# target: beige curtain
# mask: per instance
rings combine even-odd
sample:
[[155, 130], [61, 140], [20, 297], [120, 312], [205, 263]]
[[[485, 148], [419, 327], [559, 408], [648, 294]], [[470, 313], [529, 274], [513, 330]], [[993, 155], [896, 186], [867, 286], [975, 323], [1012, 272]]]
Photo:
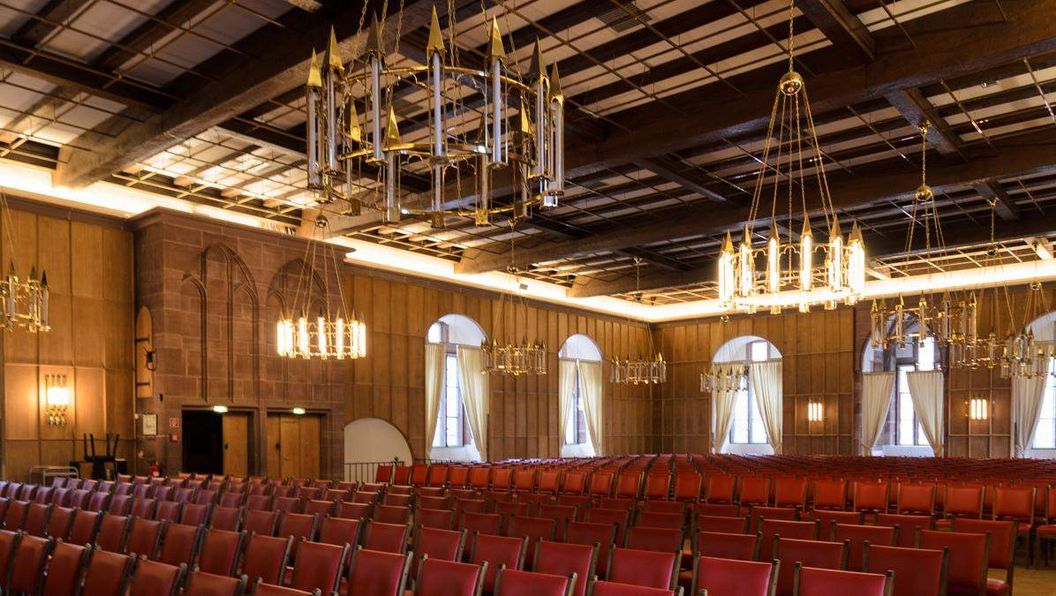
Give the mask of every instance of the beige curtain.
[[943, 397], [944, 377], [942, 371], [913, 371], [907, 373], [907, 380], [915, 412], [936, 457], [941, 457], [944, 451], [943, 422]]
[[862, 420], [861, 449], [863, 455], [870, 455], [873, 447], [880, 436], [887, 419], [895, 380], [895, 372], [868, 372], [863, 374], [862, 395]]
[[583, 406], [588, 434], [596, 456], [604, 456], [603, 421], [602, 376], [602, 364], [598, 362], [591, 362], [577, 361], [580, 381], [580, 395]]
[[484, 373], [481, 349], [458, 345], [456, 354], [458, 361], [463, 402], [468, 421], [473, 437], [475, 446], [483, 461], [488, 461], [488, 417], [490, 409], [490, 390], [488, 374]]
[[568, 425], [575, 424], [574, 401], [574, 395], [578, 360], [559, 359], [559, 434], [560, 444], [564, 445]]
[[783, 393], [782, 364], [779, 360], [772, 361], [752, 363], [749, 368], [752, 387], [769, 442], [775, 454], [782, 454], [783, 428], [783, 409], [782, 405]]
[[425, 428], [429, 449], [435, 442], [435, 437], [444, 382], [445, 356], [445, 346], [426, 342], [425, 350]]
[[1012, 377], [1012, 400], [1015, 417], [1015, 457], [1026, 457], [1026, 452], [1032, 445], [1040, 415], [1043, 402], [1047, 376], [1042, 376], [1032, 378]]
[[715, 453], [723, 453], [729, 440], [730, 429], [732, 425], [734, 408], [739, 391], [726, 391], [716, 391], [713, 400], [713, 406], [715, 425], [714, 433], [715, 432], [713, 449]]

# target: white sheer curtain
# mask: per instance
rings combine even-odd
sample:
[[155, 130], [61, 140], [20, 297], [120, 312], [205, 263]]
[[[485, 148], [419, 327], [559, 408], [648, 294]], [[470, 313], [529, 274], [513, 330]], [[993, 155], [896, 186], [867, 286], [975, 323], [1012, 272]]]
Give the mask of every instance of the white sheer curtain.
[[873, 447], [879, 438], [887, 419], [895, 378], [895, 372], [868, 372], [863, 374], [862, 403], [862, 433], [861, 447], [863, 455], [870, 455]]
[[596, 456], [604, 456], [603, 421], [602, 378], [602, 366], [600, 362], [577, 361], [580, 383], [580, 392], [588, 434]]
[[[1012, 382], [1012, 400], [1016, 423], [1015, 432], [1015, 457], [1026, 457], [1027, 450], [1031, 448], [1041, 412], [1046, 384], [1046, 375], [1031, 378], [1013, 377]], [[1046, 367], [1047, 372], [1051, 366], [1051, 362]]]
[[936, 457], [942, 456], [944, 451], [943, 420], [943, 399], [944, 377], [942, 371], [912, 371], [907, 373], [907, 381], [914, 407], [914, 411], [919, 419], [925, 435]]
[[575, 424], [574, 413], [574, 395], [578, 360], [559, 359], [559, 443], [564, 446], [568, 425]]
[[427, 444], [427, 449], [431, 449], [434, 443], [444, 382], [445, 356], [445, 346], [427, 342], [425, 348], [425, 424]]
[[769, 442], [775, 454], [782, 454], [783, 428], [783, 393], [782, 362], [778, 360], [763, 362], [757, 362], [750, 365], [750, 380], [759, 411], [762, 418]]
[[467, 418], [473, 437], [475, 445], [483, 461], [488, 461], [488, 417], [490, 410], [490, 391], [489, 380], [483, 369], [481, 349], [458, 345], [456, 354], [458, 361], [463, 402]]
[[713, 400], [714, 405], [713, 407], [715, 424], [714, 449], [715, 453], [723, 453], [729, 440], [730, 429], [732, 425], [734, 408], [738, 391], [725, 390], [727, 391], [716, 391]]

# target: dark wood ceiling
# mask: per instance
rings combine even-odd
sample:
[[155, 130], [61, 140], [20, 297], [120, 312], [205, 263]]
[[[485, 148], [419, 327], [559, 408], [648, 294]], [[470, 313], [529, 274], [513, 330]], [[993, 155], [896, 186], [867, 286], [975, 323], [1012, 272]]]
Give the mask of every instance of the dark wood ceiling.
[[[573, 296], [630, 295], [640, 283], [648, 300], [662, 303], [713, 296], [714, 257], [724, 233], [744, 225], [777, 79], [785, 68], [786, 2], [750, 0], [448, 0], [434, 4], [442, 16], [454, 10], [460, 61], [480, 61], [486, 40], [485, 19], [497, 18], [513, 57], [525, 67], [532, 42], [539, 38], [546, 62], [557, 62], [568, 101], [568, 193], [557, 209], [541, 212], [515, 230], [515, 263], [533, 277], [570, 286]], [[0, 0], [0, 157], [55, 169], [56, 181], [71, 187], [106, 181], [274, 220], [279, 225], [297, 226], [310, 197], [303, 189], [304, 112], [302, 90], [310, 51], [322, 45], [332, 24], [348, 61], [362, 54], [362, 23], [380, 14], [391, 61], [423, 61], [431, 1], [243, 0]], [[993, 232], [1005, 260], [1029, 258], [1030, 240], [1056, 234], [1056, 0], [796, 0], [797, 66], [807, 81], [834, 202], [841, 216], [862, 222], [873, 271], [898, 273], [971, 266]], [[439, 231], [412, 219], [385, 226], [374, 213], [337, 218], [342, 234], [456, 261], [463, 272], [495, 271], [511, 264], [509, 227], [456, 222]], [[942, 255], [905, 242], [913, 191], [920, 182], [920, 146], [917, 125], [929, 120], [928, 175], [943, 219], [947, 248]], [[397, 93], [402, 135], [426, 136], [425, 96], [413, 87]], [[428, 187], [425, 177], [404, 177], [408, 200]], [[452, 205], [473, 200], [453, 187], [444, 194]], [[467, 88], [462, 101], [473, 110], [482, 100]], [[801, 222], [778, 212], [784, 226], [795, 231]], [[373, 192], [377, 181], [363, 179], [364, 192]], [[497, 179], [501, 201], [510, 181]]]

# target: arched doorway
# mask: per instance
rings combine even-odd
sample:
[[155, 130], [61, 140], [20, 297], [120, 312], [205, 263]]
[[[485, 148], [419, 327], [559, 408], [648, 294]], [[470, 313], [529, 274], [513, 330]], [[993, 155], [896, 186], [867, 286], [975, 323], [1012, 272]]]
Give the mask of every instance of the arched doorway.
[[[781, 352], [773, 344], [764, 338], [750, 335], [736, 337], [723, 344], [716, 352], [712, 359], [713, 367], [732, 367], [736, 370], [750, 369], [745, 383], [739, 389], [715, 393], [712, 400], [712, 416], [713, 448], [720, 453], [747, 454], [772, 454], [776, 451], [771, 444], [770, 433], [777, 434], [776, 444], [780, 445], [782, 430]], [[752, 370], [753, 365], [767, 365], [757, 370]], [[776, 394], [776, 399], [765, 399]]]
[[379, 418], [361, 418], [348, 423], [344, 428], [344, 447], [345, 481], [373, 482], [376, 466], [371, 464], [378, 462], [390, 462], [396, 459], [409, 464], [412, 460], [411, 449], [406, 439], [399, 429], [387, 421]]

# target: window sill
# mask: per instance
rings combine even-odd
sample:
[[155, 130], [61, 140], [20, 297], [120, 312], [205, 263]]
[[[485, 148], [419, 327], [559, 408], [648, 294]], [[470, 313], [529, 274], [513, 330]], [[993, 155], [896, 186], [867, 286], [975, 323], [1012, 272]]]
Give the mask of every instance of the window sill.
[[773, 449], [768, 443], [758, 444], [753, 444], [727, 443], [724, 453], [742, 455], [773, 455]]
[[483, 460], [474, 444], [460, 447], [430, 447], [429, 459], [436, 461], [455, 461], [478, 462]]
[[891, 445], [883, 445], [873, 451], [873, 455], [901, 457], [933, 457], [934, 453], [933, 449], [929, 446]]
[[568, 458], [593, 457], [595, 454], [593, 446], [589, 443], [585, 443], [583, 444], [562, 444], [560, 450], [560, 458]]

